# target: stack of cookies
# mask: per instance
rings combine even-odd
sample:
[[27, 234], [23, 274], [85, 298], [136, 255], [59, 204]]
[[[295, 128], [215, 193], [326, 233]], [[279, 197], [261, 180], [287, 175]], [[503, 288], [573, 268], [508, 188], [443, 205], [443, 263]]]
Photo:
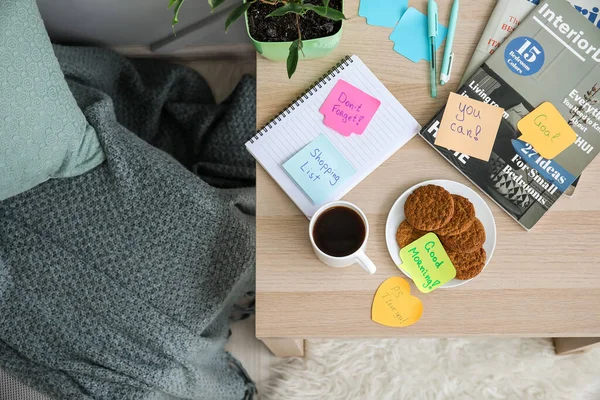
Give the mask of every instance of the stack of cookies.
[[467, 280], [477, 276], [485, 266], [486, 258], [486, 252], [482, 247], [486, 239], [486, 234], [482, 223], [476, 216], [473, 204], [467, 199], [461, 196], [450, 193], [442, 187], [435, 185], [426, 185], [418, 188], [409, 196], [405, 203], [404, 210], [406, 219], [399, 225], [396, 236], [396, 240], [401, 248], [409, 244], [430, 232], [434, 232], [439, 238], [456, 270], [456, 279]]

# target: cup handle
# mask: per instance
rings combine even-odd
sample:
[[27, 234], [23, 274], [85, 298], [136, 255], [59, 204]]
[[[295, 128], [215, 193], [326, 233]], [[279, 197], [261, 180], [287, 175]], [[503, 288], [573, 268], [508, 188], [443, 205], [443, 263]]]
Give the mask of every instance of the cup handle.
[[359, 265], [370, 274], [374, 274], [376, 271], [376, 267], [375, 265], [365, 253], [360, 253], [359, 255], [358, 253], [356, 260]]

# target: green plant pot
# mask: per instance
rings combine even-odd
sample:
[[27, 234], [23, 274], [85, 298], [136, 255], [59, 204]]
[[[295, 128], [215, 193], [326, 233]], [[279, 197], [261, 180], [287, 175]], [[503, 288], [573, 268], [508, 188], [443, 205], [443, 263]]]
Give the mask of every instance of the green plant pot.
[[[343, 21], [342, 25], [338, 31], [332, 35], [320, 38], [302, 41], [303, 45], [303, 52], [300, 52], [300, 60], [307, 59], [312, 59], [324, 57], [331, 53], [337, 46], [341, 38], [343, 26]], [[254, 39], [250, 33], [248, 22], [248, 17], [246, 12], [245, 17], [247, 32], [257, 52], [267, 59], [275, 61], [286, 61], [292, 41], [278, 42], [263, 42]], [[342, 13], [344, 8], [344, 2], [342, 2]]]

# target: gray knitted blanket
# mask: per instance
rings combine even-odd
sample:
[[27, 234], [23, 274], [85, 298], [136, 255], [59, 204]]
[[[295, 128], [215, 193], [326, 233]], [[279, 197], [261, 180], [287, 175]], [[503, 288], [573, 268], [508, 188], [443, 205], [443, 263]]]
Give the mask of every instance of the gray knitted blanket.
[[108, 160], [95, 169], [75, 178], [51, 180], [31, 190], [0, 203], [0, 366], [26, 383], [57, 399], [176, 399], [237, 400], [253, 398], [252, 384], [241, 367], [223, 348], [228, 336], [228, 321], [237, 298], [253, 289], [255, 265], [255, 163], [242, 144], [254, 133], [255, 107], [254, 79], [245, 77], [225, 104], [215, 105], [208, 84], [196, 73], [186, 68], [153, 61], [128, 61], [107, 50], [55, 46], [55, 52], [78, 104], [98, 134]]

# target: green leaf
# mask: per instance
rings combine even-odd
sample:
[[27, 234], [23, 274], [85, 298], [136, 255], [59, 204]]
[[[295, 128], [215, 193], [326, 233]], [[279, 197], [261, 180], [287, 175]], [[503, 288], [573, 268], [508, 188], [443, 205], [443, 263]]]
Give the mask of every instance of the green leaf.
[[227, 32], [228, 29], [230, 25], [244, 14], [250, 7], [254, 2], [252, 1], [253, 2], [248, 2], [241, 4], [237, 7], [231, 11], [231, 12], [228, 16], [225, 23], [225, 31]]
[[219, 6], [223, 3], [224, 3], [225, 0], [208, 0], [208, 3], [213, 11]]
[[179, 21], [178, 16], [181, 8], [185, 0], [170, 0], [169, 7], [170, 8], [174, 6], [174, 16], [172, 22], [172, 26], [174, 27]]
[[327, 8], [329, 4], [330, 0], [323, 0], [323, 5]]
[[304, 4], [304, 9], [311, 10], [319, 15], [332, 20], [337, 21], [341, 20], [345, 20], [346, 18], [343, 13], [337, 10], [328, 7], [322, 6], [316, 6], [308, 4]]
[[303, 9], [302, 5], [294, 3], [287, 3], [268, 14], [267, 17], [277, 17], [282, 16], [288, 13], [295, 13], [300, 14], [303, 10]]
[[287, 69], [288, 77], [290, 80], [296, 69], [299, 58], [299, 40], [294, 40], [289, 49], [289, 54], [287, 60]]

